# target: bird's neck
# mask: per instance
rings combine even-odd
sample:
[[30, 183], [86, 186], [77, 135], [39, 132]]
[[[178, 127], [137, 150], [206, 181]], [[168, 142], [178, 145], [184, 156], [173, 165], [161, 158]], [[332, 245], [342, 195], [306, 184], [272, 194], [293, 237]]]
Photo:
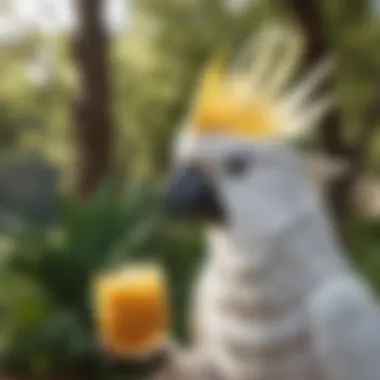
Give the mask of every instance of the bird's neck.
[[210, 229], [208, 233], [209, 252], [211, 261], [228, 275], [241, 275], [246, 273], [248, 278], [262, 279], [266, 282], [280, 276], [291, 281], [297, 281], [299, 285], [312, 288], [325, 279], [348, 270], [348, 265], [339, 245], [336, 241], [334, 234], [327, 221], [320, 214], [312, 214], [299, 221], [271, 239], [261, 241], [252, 239], [248, 235], [239, 237], [227, 230], [221, 229]]

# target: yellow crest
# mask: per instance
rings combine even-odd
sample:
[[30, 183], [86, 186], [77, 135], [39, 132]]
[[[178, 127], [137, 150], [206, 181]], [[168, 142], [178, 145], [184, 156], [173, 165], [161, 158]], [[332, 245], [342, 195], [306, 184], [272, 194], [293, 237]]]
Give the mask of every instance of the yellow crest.
[[[221, 56], [214, 57], [206, 69], [196, 99], [190, 122], [191, 128], [199, 132], [208, 134], [213, 133], [226, 134], [238, 137], [257, 139], [275, 139], [293, 136], [308, 127], [315, 124], [332, 104], [330, 97], [309, 104], [311, 93], [330, 72], [330, 62], [324, 63], [320, 65], [308, 75], [306, 79], [290, 90], [289, 83], [294, 77], [302, 56], [302, 45], [299, 37], [295, 32], [285, 28], [270, 27], [264, 29], [259, 37], [253, 40], [255, 54], [246, 67], [242, 67], [242, 62], [237, 61], [235, 67], [229, 72], [225, 73], [225, 62]], [[244, 50], [240, 61], [247, 57]], [[276, 55], [282, 48], [283, 52], [281, 56]]]

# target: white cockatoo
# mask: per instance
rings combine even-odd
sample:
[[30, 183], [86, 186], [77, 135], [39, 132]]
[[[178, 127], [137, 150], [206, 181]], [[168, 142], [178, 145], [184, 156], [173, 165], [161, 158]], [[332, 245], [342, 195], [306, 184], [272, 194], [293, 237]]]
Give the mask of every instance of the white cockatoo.
[[169, 209], [184, 216], [199, 218], [204, 224], [208, 246], [202, 272], [196, 284], [194, 302], [191, 309], [194, 313], [194, 339], [190, 348], [185, 350], [170, 341], [166, 348], [167, 360], [153, 376], [165, 380], [380, 380], [380, 313], [374, 296], [365, 282], [350, 265], [336, 237], [315, 182], [315, 172], [307, 160], [289, 142], [311, 131], [332, 104], [332, 97], [328, 96], [317, 99], [312, 94], [331, 71], [330, 62], [323, 62], [303, 79], [296, 75], [302, 52], [298, 34], [287, 28], [264, 28], [229, 71], [224, 70], [222, 59], [213, 62], [203, 76], [203, 82], [191, 114], [175, 143], [173, 169], [167, 194]]

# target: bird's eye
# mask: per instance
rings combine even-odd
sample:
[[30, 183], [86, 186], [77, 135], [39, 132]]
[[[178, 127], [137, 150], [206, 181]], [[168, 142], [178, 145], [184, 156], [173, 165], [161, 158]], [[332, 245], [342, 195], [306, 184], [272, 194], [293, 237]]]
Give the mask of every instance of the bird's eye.
[[227, 174], [231, 176], [240, 176], [244, 174], [249, 168], [250, 164], [250, 160], [248, 156], [240, 155], [241, 156], [235, 155], [237, 156], [232, 156], [227, 159], [224, 164], [224, 169]]

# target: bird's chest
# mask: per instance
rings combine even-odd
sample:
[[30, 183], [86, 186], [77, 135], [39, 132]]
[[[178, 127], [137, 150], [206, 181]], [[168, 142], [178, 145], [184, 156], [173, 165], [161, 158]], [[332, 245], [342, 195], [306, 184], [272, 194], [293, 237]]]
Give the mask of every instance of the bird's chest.
[[270, 279], [260, 282], [226, 273], [222, 276], [212, 271], [207, 271], [199, 283], [196, 299], [196, 324], [199, 342], [205, 345], [218, 362], [223, 364], [230, 373], [229, 379], [246, 380], [320, 380], [314, 374], [312, 358], [308, 340], [307, 322], [302, 303], [298, 301], [299, 295], [290, 288], [280, 284], [281, 280], [277, 278]]

